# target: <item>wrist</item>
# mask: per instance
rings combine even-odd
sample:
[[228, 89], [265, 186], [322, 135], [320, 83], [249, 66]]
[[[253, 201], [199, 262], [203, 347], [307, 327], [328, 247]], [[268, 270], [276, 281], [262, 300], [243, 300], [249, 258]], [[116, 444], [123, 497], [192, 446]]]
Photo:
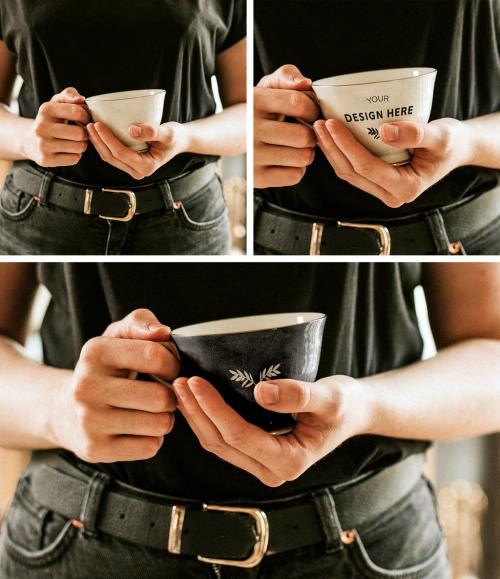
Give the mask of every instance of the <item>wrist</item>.
[[468, 166], [477, 164], [478, 144], [477, 133], [473, 125], [472, 125], [466, 121], [459, 121], [454, 119], [453, 128], [453, 142], [455, 143], [456, 159], [455, 166], [457, 167]]
[[23, 123], [20, 131], [19, 132], [19, 139], [16, 152], [19, 158], [29, 160], [34, 160], [35, 141], [36, 137], [35, 132], [35, 121], [32, 119], [22, 119]]
[[68, 417], [72, 414], [68, 403], [71, 377], [73, 373], [68, 370], [62, 370], [53, 368], [53, 373], [52, 384], [47, 390], [47, 409], [41, 427], [44, 437], [52, 448], [67, 448], [66, 426]]

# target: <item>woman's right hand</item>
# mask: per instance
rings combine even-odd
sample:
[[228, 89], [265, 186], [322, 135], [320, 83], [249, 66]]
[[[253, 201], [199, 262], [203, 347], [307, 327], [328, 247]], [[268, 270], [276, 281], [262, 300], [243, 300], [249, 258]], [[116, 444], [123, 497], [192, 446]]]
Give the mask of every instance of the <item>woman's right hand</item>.
[[295, 122], [284, 122], [285, 117], [295, 117], [311, 123], [318, 118], [319, 110], [316, 103], [304, 92], [311, 89], [312, 83], [294, 65], [284, 65], [271, 74], [262, 78], [254, 91], [254, 184], [256, 188], [292, 186], [300, 182], [304, 176], [307, 168], [313, 161], [315, 156], [316, 136], [311, 127]]
[[79, 123], [86, 125], [90, 120], [89, 114], [82, 105], [85, 103], [85, 98], [74, 88], [70, 87], [53, 96], [51, 100], [41, 105], [28, 136], [25, 146], [26, 157], [43, 167], [56, 167], [76, 165], [87, 148], [88, 142], [88, 135], [85, 128], [74, 123]]
[[178, 375], [180, 367], [178, 359], [160, 343], [170, 339], [170, 328], [160, 323], [150, 310], [138, 309], [123, 319], [110, 325], [102, 336], [91, 339], [84, 346], [69, 385], [65, 388], [55, 429], [55, 438], [60, 446], [73, 452], [82, 459], [90, 463], [141, 460], [154, 457], [163, 443], [164, 437], [173, 429], [176, 398], [172, 391], [157, 382], [135, 380], [136, 372], [157, 374], [171, 381]]

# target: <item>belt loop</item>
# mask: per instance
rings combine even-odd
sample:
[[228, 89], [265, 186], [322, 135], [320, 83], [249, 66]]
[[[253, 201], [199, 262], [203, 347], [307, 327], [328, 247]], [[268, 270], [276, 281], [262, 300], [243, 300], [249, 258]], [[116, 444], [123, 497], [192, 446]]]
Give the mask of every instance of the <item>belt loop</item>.
[[40, 186], [38, 194], [39, 203], [42, 205], [47, 205], [47, 199], [51, 184], [55, 176], [52, 172], [48, 171], [44, 171], [43, 176], [41, 180]]
[[166, 178], [165, 180], [159, 183], [158, 186], [160, 190], [167, 214], [173, 212], [175, 200], [174, 200], [169, 182]]
[[431, 231], [432, 237], [436, 247], [438, 255], [448, 255], [451, 253], [450, 249], [451, 243], [447, 233], [445, 223], [441, 211], [437, 209], [425, 213], [425, 219]]
[[96, 536], [97, 532], [96, 526], [103, 493], [110, 481], [110, 477], [104, 473], [100, 472], [95, 472], [90, 479], [82, 505], [79, 522], [81, 525], [81, 529], [84, 536], [91, 537]]
[[314, 504], [321, 521], [322, 528], [325, 536], [325, 552], [328, 554], [341, 550], [343, 546], [341, 538], [342, 528], [337, 513], [334, 499], [329, 489], [325, 489], [312, 494]]

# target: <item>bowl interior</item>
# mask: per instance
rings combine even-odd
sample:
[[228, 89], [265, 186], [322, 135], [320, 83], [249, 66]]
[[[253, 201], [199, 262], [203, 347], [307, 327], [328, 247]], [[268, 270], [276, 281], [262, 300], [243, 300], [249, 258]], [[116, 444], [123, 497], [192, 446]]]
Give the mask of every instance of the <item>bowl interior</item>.
[[307, 312], [299, 312], [295, 313], [283, 313], [231, 318], [190, 325], [175, 329], [172, 333], [173, 336], [204, 336], [230, 334], [267, 330], [303, 324], [326, 317], [323, 313]]
[[161, 89], [145, 89], [143, 90], [139, 90], [123, 91], [119, 92], [102, 94], [93, 96], [86, 99], [87, 103], [88, 102], [113, 101], [135, 99], [149, 97], [153, 97], [165, 93], [165, 90]]
[[436, 73], [436, 69], [432, 68], [424, 68], [414, 67], [412, 68], [407, 68], [387, 69], [354, 73], [320, 79], [313, 83], [313, 87], [318, 86], [351, 86], [365, 84], [369, 84], [399, 80], [403, 80]]

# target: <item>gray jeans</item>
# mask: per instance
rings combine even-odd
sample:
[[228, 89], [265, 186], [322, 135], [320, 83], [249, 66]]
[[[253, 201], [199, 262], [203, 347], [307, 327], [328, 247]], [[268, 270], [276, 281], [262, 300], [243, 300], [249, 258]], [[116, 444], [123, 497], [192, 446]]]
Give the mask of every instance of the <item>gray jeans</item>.
[[[216, 567], [186, 557], [141, 547], [101, 533], [90, 536], [59, 515], [36, 503], [31, 492], [29, 474], [20, 479], [0, 543], [0, 579], [144, 579], [211, 579], [215, 578], [306, 579], [368, 579], [387, 578], [412, 579], [449, 579], [451, 575], [447, 560], [445, 543], [436, 515], [433, 493], [427, 481], [421, 479], [410, 493], [375, 520], [371, 520], [355, 529], [355, 541], [347, 545], [334, 540], [279, 554], [267, 556], [257, 568], [247, 570], [230, 567]], [[319, 512], [325, 524], [331, 526], [336, 518], [332, 512]], [[332, 528], [329, 536], [338, 537], [339, 528]]]
[[[135, 216], [130, 222], [107, 221], [96, 216], [90, 216], [53, 205], [40, 203], [35, 197], [19, 189], [14, 185], [13, 176], [18, 169], [15, 165], [11, 170], [0, 193], [0, 255], [224, 255], [230, 252], [230, 229], [228, 215], [220, 181], [216, 176], [201, 189], [184, 198], [180, 208], [175, 205], [175, 200], [169, 191], [163, 190], [165, 209]], [[47, 172], [39, 169], [41, 177]]]

